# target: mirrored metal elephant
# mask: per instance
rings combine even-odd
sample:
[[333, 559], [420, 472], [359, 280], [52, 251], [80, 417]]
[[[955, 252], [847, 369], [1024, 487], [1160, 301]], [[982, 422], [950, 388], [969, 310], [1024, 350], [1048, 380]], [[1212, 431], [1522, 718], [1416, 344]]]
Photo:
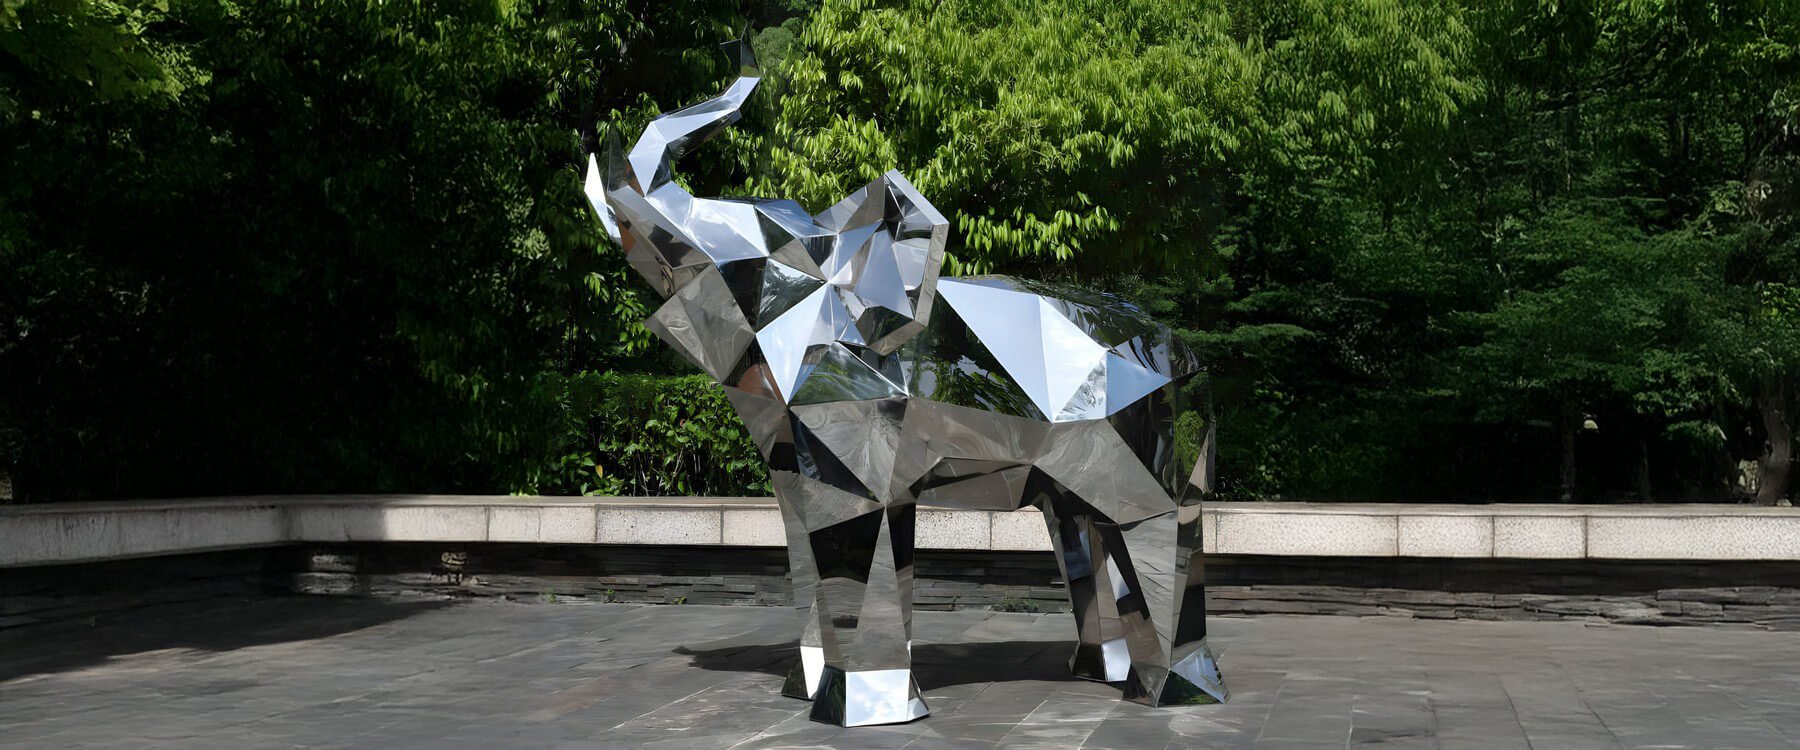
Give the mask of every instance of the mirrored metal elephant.
[[[1079, 642], [1069, 663], [1077, 676], [1121, 685], [1125, 698], [1152, 705], [1222, 701], [1227, 693], [1207, 642], [1202, 581], [1200, 502], [1213, 490], [1212, 427], [1191, 413], [1184, 386], [1201, 368], [1194, 355], [1161, 324], [1115, 296], [1002, 276], [939, 279], [950, 224], [899, 172], [890, 172], [815, 216], [792, 200], [696, 198], [671, 178], [679, 157], [734, 122], [761, 77], [746, 45], [738, 44], [739, 76], [720, 96], [653, 120], [628, 152], [613, 141], [604, 162], [590, 156], [585, 191], [629, 262], [666, 300], [645, 325], [722, 385], [765, 457], [785, 524], [797, 605], [804, 611], [800, 655], [783, 692], [813, 701], [812, 718], [846, 726], [907, 722], [928, 713], [911, 669], [911, 597], [917, 505], [1042, 511], [1072, 602]], [[1193, 428], [1191, 440], [1178, 440], [1177, 423]]]

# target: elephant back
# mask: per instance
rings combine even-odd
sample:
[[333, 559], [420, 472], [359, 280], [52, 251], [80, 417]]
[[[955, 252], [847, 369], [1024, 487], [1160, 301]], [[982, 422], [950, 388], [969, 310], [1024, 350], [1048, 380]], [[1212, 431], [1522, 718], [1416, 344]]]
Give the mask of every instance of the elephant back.
[[1201, 370], [1198, 358], [1169, 329], [1135, 305], [1118, 296], [1062, 284], [991, 275], [939, 280], [937, 303], [926, 332], [911, 345], [908, 359], [911, 396], [1055, 423], [1107, 418]]

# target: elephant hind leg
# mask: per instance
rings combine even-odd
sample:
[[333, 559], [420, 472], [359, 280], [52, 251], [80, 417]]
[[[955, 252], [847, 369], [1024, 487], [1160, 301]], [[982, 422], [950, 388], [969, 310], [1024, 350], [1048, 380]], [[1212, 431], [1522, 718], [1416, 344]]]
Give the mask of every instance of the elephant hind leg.
[[1091, 506], [1057, 487], [1047, 489], [1039, 501], [1071, 602], [1079, 642], [1070, 660], [1071, 672], [1079, 678], [1112, 683], [1125, 682], [1130, 671], [1131, 659], [1117, 605], [1118, 569], [1110, 560], [1106, 535], [1099, 527], [1106, 521]]
[[1156, 516], [1106, 529], [1127, 553], [1115, 557], [1124, 583], [1117, 605], [1127, 629], [1132, 658], [1132, 673], [1125, 690], [1126, 699], [1154, 706], [1162, 705], [1223, 702], [1229, 697], [1215, 658], [1207, 643], [1203, 578], [1200, 555], [1201, 517], [1199, 506], [1184, 506]]
[[1079, 638], [1070, 666], [1077, 677], [1122, 684], [1126, 699], [1151, 705], [1222, 702], [1228, 696], [1211, 650], [1207, 647], [1202, 563], [1200, 555], [1201, 517], [1198, 506], [1185, 506], [1125, 524], [1115, 523], [1088, 501], [1040, 474], [1041, 485], [1032, 488], [1035, 503], [1043, 512], [1071, 600]]

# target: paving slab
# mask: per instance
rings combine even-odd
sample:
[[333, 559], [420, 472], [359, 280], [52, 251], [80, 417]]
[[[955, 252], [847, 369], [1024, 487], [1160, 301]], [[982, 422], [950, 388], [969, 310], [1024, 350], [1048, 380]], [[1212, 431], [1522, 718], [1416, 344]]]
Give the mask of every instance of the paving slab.
[[214, 603], [112, 626], [47, 634], [0, 633], [0, 748], [569, 748], [1033, 748], [1795, 748], [1800, 730], [1800, 633], [1723, 628], [1685, 629], [1519, 622], [1419, 621], [1373, 618], [1271, 616], [1212, 619], [1212, 640], [1234, 695], [1229, 704], [1154, 709], [1117, 700], [1117, 689], [1067, 676], [1074, 626], [1064, 614], [916, 612], [915, 672], [934, 713], [913, 724], [845, 730], [808, 721], [806, 703], [777, 695], [796, 654], [794, 612], [785, 608], [472, 602], [293, 597]]

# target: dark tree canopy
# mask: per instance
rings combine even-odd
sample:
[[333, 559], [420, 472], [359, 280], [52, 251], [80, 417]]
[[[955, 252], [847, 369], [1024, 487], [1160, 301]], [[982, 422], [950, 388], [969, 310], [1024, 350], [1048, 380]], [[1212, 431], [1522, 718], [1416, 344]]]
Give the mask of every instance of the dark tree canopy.
[[595, 228], [577, 188], [579, 163], [607, 124], [625, 130], [716, 90], [728, 71], [716, 47], [749, 22], [770, 77], [744, 123], [682, 165], [697, 193], [783, 195], [818, 210], [890, 167], [902, 169], [954, 221], [950, 271], [993, 270], [1078, 281], [1126, 293], [1174, 325], [1213, 362], [1226, 492], [1237, 499], [1724, 500], [1751, 496], [1744, 476], [1761, 477], [1760, 502], [1787, 495], [1800, 387], [1800, 5], [1777, 1], [1736, 3], [1168, 0], [1095, 3], [1058, 0], [418, 3], [27, 0], [0, 5], [0, 469], [28, 500], [292, 491], [759, 492], [761, 479], [735, 420], [637, 327], [648, 298]]

